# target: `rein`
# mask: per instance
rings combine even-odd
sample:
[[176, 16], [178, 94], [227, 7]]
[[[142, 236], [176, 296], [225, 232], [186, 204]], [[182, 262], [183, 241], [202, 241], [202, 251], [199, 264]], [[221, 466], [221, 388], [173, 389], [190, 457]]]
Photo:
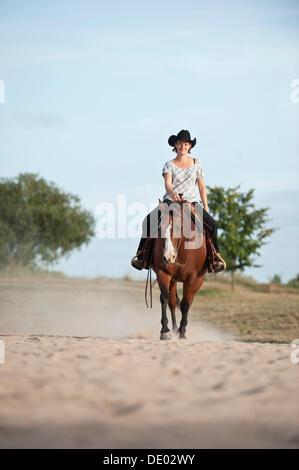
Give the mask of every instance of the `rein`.
[[[152, 277], [151, 276], [151, 264], [154, 252], [154, 250], [155, 246], [153, 246], [152, 249], [150, 258], [149, 263], [148, 273], [147, 275], [145, 291], [145, 302], [148, 309], [149, 307], [147, 299], [148, 285], [149, 282], [150, 290], [150, 308], [152, 308], [152, 289], [156, 282], [157, 282], [157, 277], [153, 283], [151, 281]], [[155, 245], [155, 241], [154, 240], [154, 245]]]

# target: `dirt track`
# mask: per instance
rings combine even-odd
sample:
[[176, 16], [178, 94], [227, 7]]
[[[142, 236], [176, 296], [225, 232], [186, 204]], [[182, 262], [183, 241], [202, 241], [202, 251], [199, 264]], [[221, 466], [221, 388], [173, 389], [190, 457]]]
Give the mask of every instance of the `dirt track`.
[[290, 345], [277, 344], [244, 343], [231, 340], [230, 336], [199, 323], [191, 322], [188, 326], [188, 340], [159, 341], [160, 315], [158, 301], [154, 301], [155, 308], [151, 311], [144, 308], [143, 289], [135, 285], [94, 283], [82, 281], [48, 282], [2, 281], [1, 286], [1, 338], [5, 344], [5, 363], [0, 365], [0, 446], [5, 448], [56, 447], [139, 448], [292, 447], [299, 448], [298, 409], [299, 366], [290, 362]]

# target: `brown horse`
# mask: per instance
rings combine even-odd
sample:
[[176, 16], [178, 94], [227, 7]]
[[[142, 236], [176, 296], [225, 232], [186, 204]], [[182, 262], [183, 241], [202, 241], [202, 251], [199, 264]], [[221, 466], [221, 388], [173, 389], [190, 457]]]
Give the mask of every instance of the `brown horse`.
[[[159, 230], [159, 235], [155, 241], [152, 261], [151, 265], [156, 274], [158, 283], [160, 290], [160, 299], [162, 310], [162, 316], [161, 320], [162, 326], [160, 337], [161, 340], [171, 339], [171, 334], [168, 326], [167, 309], [167, 303], [171, 311], [172, 319], [172, 331], [179, 334], [179, 338], [186, 338], [185, 334], [187, 323], [188, 312], [192, 304], [195, 294], [201, 287], [208, 269], [206, 262], [207, 257], [206, 236], [204, 231], [200, 233], [191, 219], [189, 211], [193, 209], [193, 206], [182, 200], [169, 206], [159, 200], [159, 204], [161, 212], [161, 224]], [[183, 282], [183, 297], [180, 303], [180, 307], [182, 316], [179, 328], [177, 328], [175, 312], [175, 308], [179, 301], [176, 287], [178, 282]], [[184, 233], [183, 224], [187, 219], [191, 230], [193, 231], [193, 241], [197, 240], [197, 248], [192, 248], [191, 238]], [[186, 245], [190, 243], [189, 247]]]

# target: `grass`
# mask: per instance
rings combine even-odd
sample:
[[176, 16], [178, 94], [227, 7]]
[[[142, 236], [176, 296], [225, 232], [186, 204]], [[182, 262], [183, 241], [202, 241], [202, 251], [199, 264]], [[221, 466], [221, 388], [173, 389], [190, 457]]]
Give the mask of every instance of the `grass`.
[[247, 341], [266, 342], [289, 343], [294, 339], [299, 337], [299, 297], [297, 293], [289, 292], [287, 288], [282, 289], [275, 291], [263, 291], [253, 290], [251, 287], [237, 286], [234, 292], [229, 292], [226, 288], [224, 296], [209, 293], [214, 291], [209, 286], [215, 281], [207, 281], [202, 292], [208, 291], [206, 295], [199, 295], [195, 296], [192, 307], [192, 315], [199, 319], [207, 321], [221, 329], [231, 332], [236, 339]]
[[[299, 338], [299, 290], [282, 284], [258, 283], [251, 278], [240, 275], [235, 275], [235, 290], [231, 290], [230, 276], [226, 273], [207, 275], [202, 287], [195, 295], [190, 313], [191, 317], [209, 322], [224, 331], [228, 331], [238, 340], [253, 342], [290, 343], [294, 339]], [[182, 284], [178, 283], [178, 295], [182, 299]]]
[[220, 290], [216, 289], [204, 289], [204, 290], [197, 291], [196, 296], [202, 297], [200, 296], [207, 296], [220, 297], [224, 297], [228, 295], [229, 294], [225, 291]]
[[[203, 289], [199, 291], [195, 294], [196, 297], [200, 297], [204, 296], [211, 297], [223, 297], [229, 295], [227, 292], [219, 289], [215, 289], [211, 288], [209, 289]], [[183, 293], [183, 290], [179, 288], [177, 289], [179, 297], [182, 297]]]
[[[286, 285], [276, 284], [257, 283], [253, 278], [235, 274], [235, 290], [231, 291], [230, 275], [226, 273], [207, 275], [201, 290], [195, 295], [190, 313], [191, 317], [209, 322], [224, 331], [228, 331], [238, 340], [253, 342], [290, 343], [294, 339], [299, 337], [299, 290]], [[178, 296], [182, 298], [182, 288], [178, 287]]]
[[49, 278], [64, 278], [69, 277], [63, 273], [59, 271], [52, 271], [45, 269], [38, 268], [34, 269], [27, 266], [19, 265], [15, 264], [11, 264], [5, 268], [0, 271], [0, 277], [3, 279], [10, 279], [14, 278], [21, 279]]

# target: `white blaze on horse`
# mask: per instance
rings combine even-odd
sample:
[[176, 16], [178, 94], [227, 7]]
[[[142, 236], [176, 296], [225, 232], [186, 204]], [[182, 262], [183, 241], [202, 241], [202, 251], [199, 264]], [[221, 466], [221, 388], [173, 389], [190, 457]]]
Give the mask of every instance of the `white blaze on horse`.
[[175, 263], [177, 256], [177, 252], [173, 245], [171, 238], [171, 234], [172, 222], [170, 222], [165, 231], [165, 239], [164, 256], [164, 260], [168, 263]]

